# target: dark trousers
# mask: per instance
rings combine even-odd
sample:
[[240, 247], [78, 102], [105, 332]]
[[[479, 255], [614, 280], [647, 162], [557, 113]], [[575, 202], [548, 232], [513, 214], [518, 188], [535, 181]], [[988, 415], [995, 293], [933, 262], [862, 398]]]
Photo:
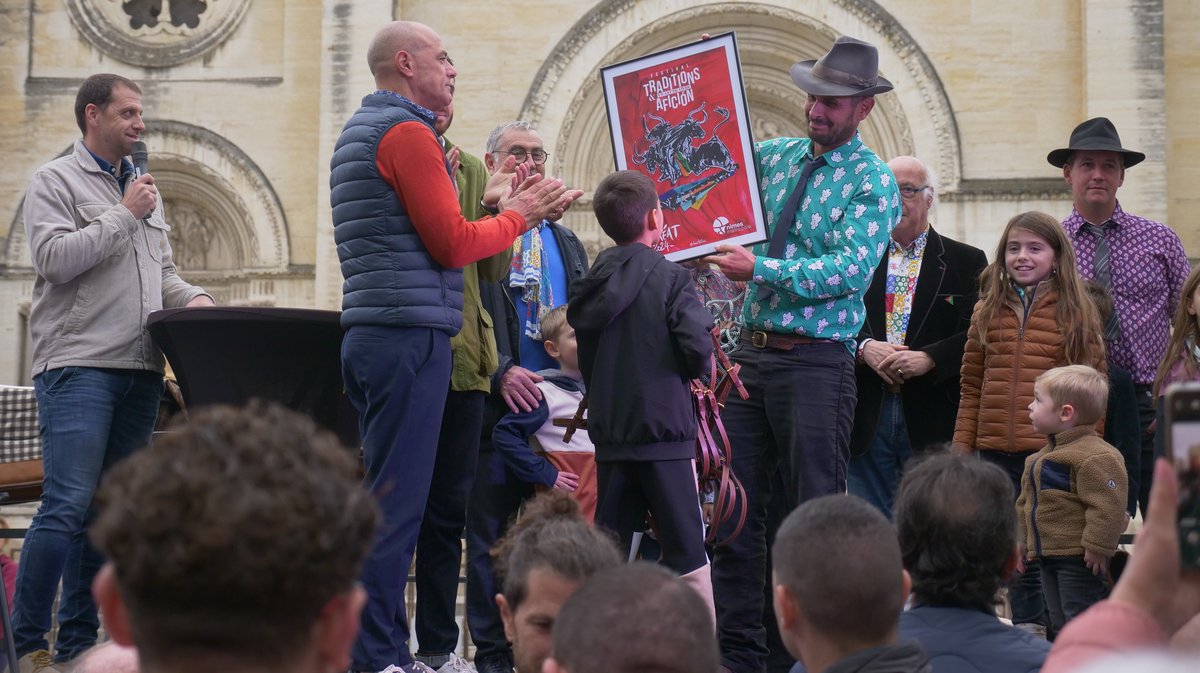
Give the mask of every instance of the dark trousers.
[[460, 633], [455, 617], [459, 572], [462, 555], [462, 537], [466, 522], [468, 497], [475, 477], [484, 407], [485, 393], [478, 391], [451, 391], [447, 395], [443, 413], [430, 489], [417, 543], [415, 564], [416, 606], [415, 627], [420, 655], [445, 655], [455, 651]]
[[533, 496], [533, 485], [518, 480], [507, 468], [500, 454], [492, 449], [490, 441], [485, 439], [481, 444], [475, 481], [469, 498], [466, 536], [468, 565], [467, 570], [466, 605], [467, 624], [476, 650], [475, 661], [478, 669], [487, 661], [504, 661], [511, 666], [512, 656], [495, 599], [501, 588], [497, 581], [491, 550], [507, 530], [508, 526], [524, 501]]
[[653, 516], [663, 565], [682, 575], [704, 567], [708, 562], [704, 544], [704, 523], [699, 501], [694, 463], [689, 459], [656, 461], [611, 461], [597, 462], [597, 494], [596, 525], [617, 534], [624, 556], [629, 557], [633, 534], [645, 530], [647, 511]]
[[[842, 343], [821, 342], [799, 345], [789, 351], [761, 350], [745, 344], [732, 356], [742, 366], [741, 377], [749, 393], [749, 401], [730, 394], [722, 417], [729, 435], [733, 455], [732, 466], [747, 491], [747, 519], [741, 534], [728, 544], [716, 547], [712, 573], [723, 664], [736, 673], [761, 673], [767, 653], [765, 629], [776, 629], [775, 623], [764, 624], [764, 598], [768, 589], [768, 534], [774, 534], [778, 516], [768, 517], [767, 503], [783, 515], [805, 500], [824, 495], [845, 492], [849, 439], [856, 397], [853, 356]], [[736, 516], [721, 531], [722, 538], [730, 535]]]
[[[1156, 440], [1156, 434], [1165, 438], [1165, 430], [1161, 433], [1151, 432], [1150, 425], [1159, 417], [1156, 429], [1162, 429], [1165, 421], [1158, 412], [1158, 402], [1153, 395], [1152, 386], [1148, 384], [1135, 384], [1141, 443], [1141, 455], [1137, 501], [1144, 519], [1146, 513], [1153, 476], [1155, 457], [1163, 455], [1161, 448], [1165, 443]], [[1156, 446], [1161, 447], [1156, 454]]]
[[[1009, 598], [1013, 624], [1039, 624], [1049, 629], [1050, 623], [1046, 608], [1041, 581], [1040, 560], [1026, 560], [1026, 570], [1014, 578], [1009, 588]], [[1020, 495], [1025, 461], [1030, 453], [1009, 453], [997, 451], [979, 451], [980, 457], [1004, 469], [1012, 481], [1014, 489], [1014, 499]]]
[[368, 598], [361, 615], [361, 628], [352, 652], [352, 671], [381, 671], [392, 665], [404, 666], [412, 662], [408, 646], [409, 629], [404, 607], [404, 591], [424, 513], [437, 451], [438, 436], [450, 376], [451, 358], [448, 334], [428, 328], [351, 327], [342, 343], [342, 369], [347, 394], [358, 412], [366, 475], [365, 482], [379, 502], [383, 519], [360, 576]]
[[1043, 589], [1052, 632], [1059, 633], [1064, 625], [1092, 605], [1107, 597], [1109, 591], [1105, 576], [1095, 576], [1086, 565], [1082, 556], [1068, 557], [1046, 557], [1040, 559], [1041, 584]]

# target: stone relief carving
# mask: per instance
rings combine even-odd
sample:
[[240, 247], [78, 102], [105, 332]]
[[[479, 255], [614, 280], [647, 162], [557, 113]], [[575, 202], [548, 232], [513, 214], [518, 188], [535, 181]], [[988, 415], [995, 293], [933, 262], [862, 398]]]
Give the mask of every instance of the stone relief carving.
[[237, 270], [241, 262], [234, 253], [234, 248], [220, 227], [218, 217], [199, 204], [185, 200], [165, 199], [164, 205], [171, 228], [168, 236], [176, 266], [181, 272], [203, 270]]
[[127, 63], [153, 68], [169, 67], [202, 55], [225, 41], [239, 24], [250, 5], [250, 0], [66, 0], [72, 21], [83, 36], [104, 53]]

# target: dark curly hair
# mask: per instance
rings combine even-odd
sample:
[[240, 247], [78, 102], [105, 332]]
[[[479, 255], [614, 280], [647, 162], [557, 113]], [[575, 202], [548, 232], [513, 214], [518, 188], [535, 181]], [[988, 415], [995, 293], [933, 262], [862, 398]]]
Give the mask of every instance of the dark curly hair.
[[914, 598], [919, 603], [932, 606], [970, 608], [990, 610], [999, 602], [999, 591], [1007, 580], [1004, 576], [1016, 542], [1016, 515], [1012, 482], [1000, 467], [975, 458], [940, 454], [927, 458], [910, 467], [901, 482], [895, 505], [895, 518], [904, 565], [911, 577]]
[[215, 656], [252, 665], [278, 667], [290, 661], [303, 649], [323, 607], [334, 597], [351, 589], [371, 541], [378, 517], [374, 499], [360, 486], [353, 457], [332, 434], [318, 428], [310, 419], [277, 405], [253, 402], [243, 409], [219, 406], [194, 411], [189, 422], [174, 424], [150, 446], [112, 468], [97, 494], [99, 513], [90, 533], [94, 543], [111, 559], [119, 591], [127, 607], [129, 623], [143, 662], [195, 661]]
[[529, 574], [535, 569], [544, 568], [566, 579], [583, 581], [601, 569], [622, 564], [622, 559], [612, 537], [588, 524], [580, 515], [578, 502], [564, 492], [552, 490], [541, 494], [526, 504], [520, 516], [507, 534], [491, 552], [497, 562], [496, 571], [504, 597], [513, 611], [527, 598]]

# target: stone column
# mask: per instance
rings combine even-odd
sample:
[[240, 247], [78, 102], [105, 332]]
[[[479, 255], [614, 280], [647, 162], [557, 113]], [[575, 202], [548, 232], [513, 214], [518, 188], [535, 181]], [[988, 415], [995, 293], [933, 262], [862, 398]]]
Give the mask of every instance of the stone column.
[[374, 34], [393, 18], [393, 0], [325, 0], [322, 26], [320, 88], [321, 101], [319, 114], [316, 194], [317, 212], [315, 305], [323, 309], [338, 309], [341, 305], [341, 275], [333, 234], [329, 187], [329, 164], [334, 146], [344, 124], [357, 107], [362, 97], [374, 90], [375, 86], [366, 63], [366, 50]]
[[1129, 172], [1119, 194], [1122, 205], [1129, 211], [1156, 220], [1165, 220], [1167, 216], [1167, 135], [1164, 60], [1163, 0], [1083, 0], [1083, 93], [1079, 121], [1100, 115], [1110, 118], [1119, 130], [1123, 146], [1146, 153], [1147, 159]]

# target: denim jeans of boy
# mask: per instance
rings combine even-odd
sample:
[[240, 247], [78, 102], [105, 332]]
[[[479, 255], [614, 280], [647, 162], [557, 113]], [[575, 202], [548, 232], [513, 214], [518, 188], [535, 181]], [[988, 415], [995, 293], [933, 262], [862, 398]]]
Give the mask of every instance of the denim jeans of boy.
[[62, 581], [56, 661], [68, 662], [96, 643], [98, 627], [97, 609], [91, 594], [92, 581], [104, 560], [88, 539], [85, 530], [93, 515], [93, 496], [102, 475], [119, 461], [150, 442], [163, 388], [162, 374], [153, 371], [67, 367], [42, 372], [34, 380], [43, 453], [43, 496], [24, 541], [15, 594], [13, 616], [14, 643], [19, 656], [48, 647], [46, 636], [51, 628], [51, 612], [60, 577]]

